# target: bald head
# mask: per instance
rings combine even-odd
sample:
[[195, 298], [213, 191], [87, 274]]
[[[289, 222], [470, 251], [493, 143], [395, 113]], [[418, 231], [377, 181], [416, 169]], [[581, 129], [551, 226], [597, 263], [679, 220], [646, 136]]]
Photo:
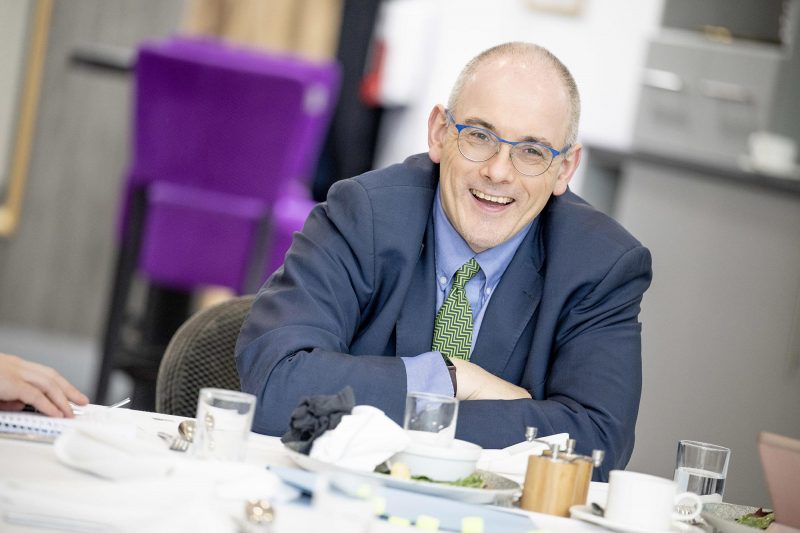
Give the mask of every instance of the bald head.
[[559, 80], [565, 91], [569, 104], [568, 121], [566, 139], [566, 145], [574, 145], [577, 139], [578, 127], [580, 116], [580, 96], [574, 79], [569, 71], [560, 60], [545, 48], [531, 43], [519, 42], [510, 42], [493, 47], [483, 52], [469, 61], [459, 75], [451, 91], [448, 101], [448, 109], [457, 109], [460, 96], [465, 85], [473, 78], [481, 66], [494, 60], [505, 59], [515, 64], [524, 64], [532, 67], [545, 69], [546, 73], [554, 74]]

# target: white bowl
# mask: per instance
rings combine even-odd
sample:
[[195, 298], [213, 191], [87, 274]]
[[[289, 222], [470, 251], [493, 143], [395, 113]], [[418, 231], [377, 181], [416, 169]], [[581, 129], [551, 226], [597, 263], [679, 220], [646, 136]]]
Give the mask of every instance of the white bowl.
[[425, 476], [436, 481], [454, 481], [468, 476], [476, 470], [476, 465], [482, 450], [480, 446], [466, 441], [454, 439], [449, 447], [435, 446], [413, 442], [404, 450], [394, 455], [390, 460], [390, 464], [402, 463], [408, 466], [411, 476]]

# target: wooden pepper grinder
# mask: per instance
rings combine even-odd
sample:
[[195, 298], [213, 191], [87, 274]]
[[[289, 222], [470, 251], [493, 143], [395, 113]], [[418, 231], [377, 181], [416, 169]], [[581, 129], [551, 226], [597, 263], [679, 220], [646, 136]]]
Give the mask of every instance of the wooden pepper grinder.
[[529, 456], [528, 463], [520, 505], [525, 510], [567, 517], [571, 506], [585, 504], [593, 469], [602, 463], [604, 452], [596, 449], [591, 457], [574, 454], [575, 440], [570, 438], [565, 452], [561, 452], [557, 444], [553, 444], [540, 456]]

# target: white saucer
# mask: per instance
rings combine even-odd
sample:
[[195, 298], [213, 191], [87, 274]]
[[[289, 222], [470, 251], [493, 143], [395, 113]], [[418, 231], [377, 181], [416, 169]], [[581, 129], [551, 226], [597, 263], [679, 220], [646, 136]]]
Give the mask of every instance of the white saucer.
[[[624, 533], [660, 533], [652, 529], [644, 529], [618, 523], [597, 515], [592, 512], [591, 506], [587, 505], [575, 505], [570, 508], [570, 513], [571, 517], [598, 525], [608, 529]], [[691, 532], [703, 533], [703, 530], [690, 525], [684, 522], [674, 521], [670, 528], [662, 533], [680, 532], [684, 533]]]

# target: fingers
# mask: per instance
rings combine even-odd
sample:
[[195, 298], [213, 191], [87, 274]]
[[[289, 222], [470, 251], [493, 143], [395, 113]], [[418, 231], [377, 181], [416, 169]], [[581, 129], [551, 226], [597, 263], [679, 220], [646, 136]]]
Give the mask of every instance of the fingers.
[[65, 396], [67, 401], [80, 405], [85, 405], [89, 402], [88, 397], [81, 392], [62, 376], [52, 369], [46, 367], [51, 373], [51, 378], [54, 379], [57, 389]]
[[64, 411], [57, 401], [52, 401], [43, 391], [29, 383], [21, 383], [19, 389], [18, 395], [21, 401], [32, 406], [38, 411], [48, 416], [57, 418], [72, 417], [72, 411], [68, 404], [66, 406], [68, 413]]
[[72, 385], [52, 368], [34, 363], [27, 363], [23, 376], [26, 382], [33, 387], [26, 390], [29, 400], [22, 399], [35, 407], [41, 412], [53, 417], [72, 417], [73, 413], [68, 398], [68, 388], [77, 392]]
[[19, 400], [11, 401], [0, 400], [0, 411], [21, 411], [25, 408], [25, 403]]
[[0, 399], [7, 401], [18, 401], [32, 405], [39, 411], [49, 416], [58, 417], [72, 417], [73, 413], [69, 401], [85, 406], [89, 399], [79, 391], [62, 376], [52, 368], [39, 364], [26, 361], [18, 357], [0, 354]]

